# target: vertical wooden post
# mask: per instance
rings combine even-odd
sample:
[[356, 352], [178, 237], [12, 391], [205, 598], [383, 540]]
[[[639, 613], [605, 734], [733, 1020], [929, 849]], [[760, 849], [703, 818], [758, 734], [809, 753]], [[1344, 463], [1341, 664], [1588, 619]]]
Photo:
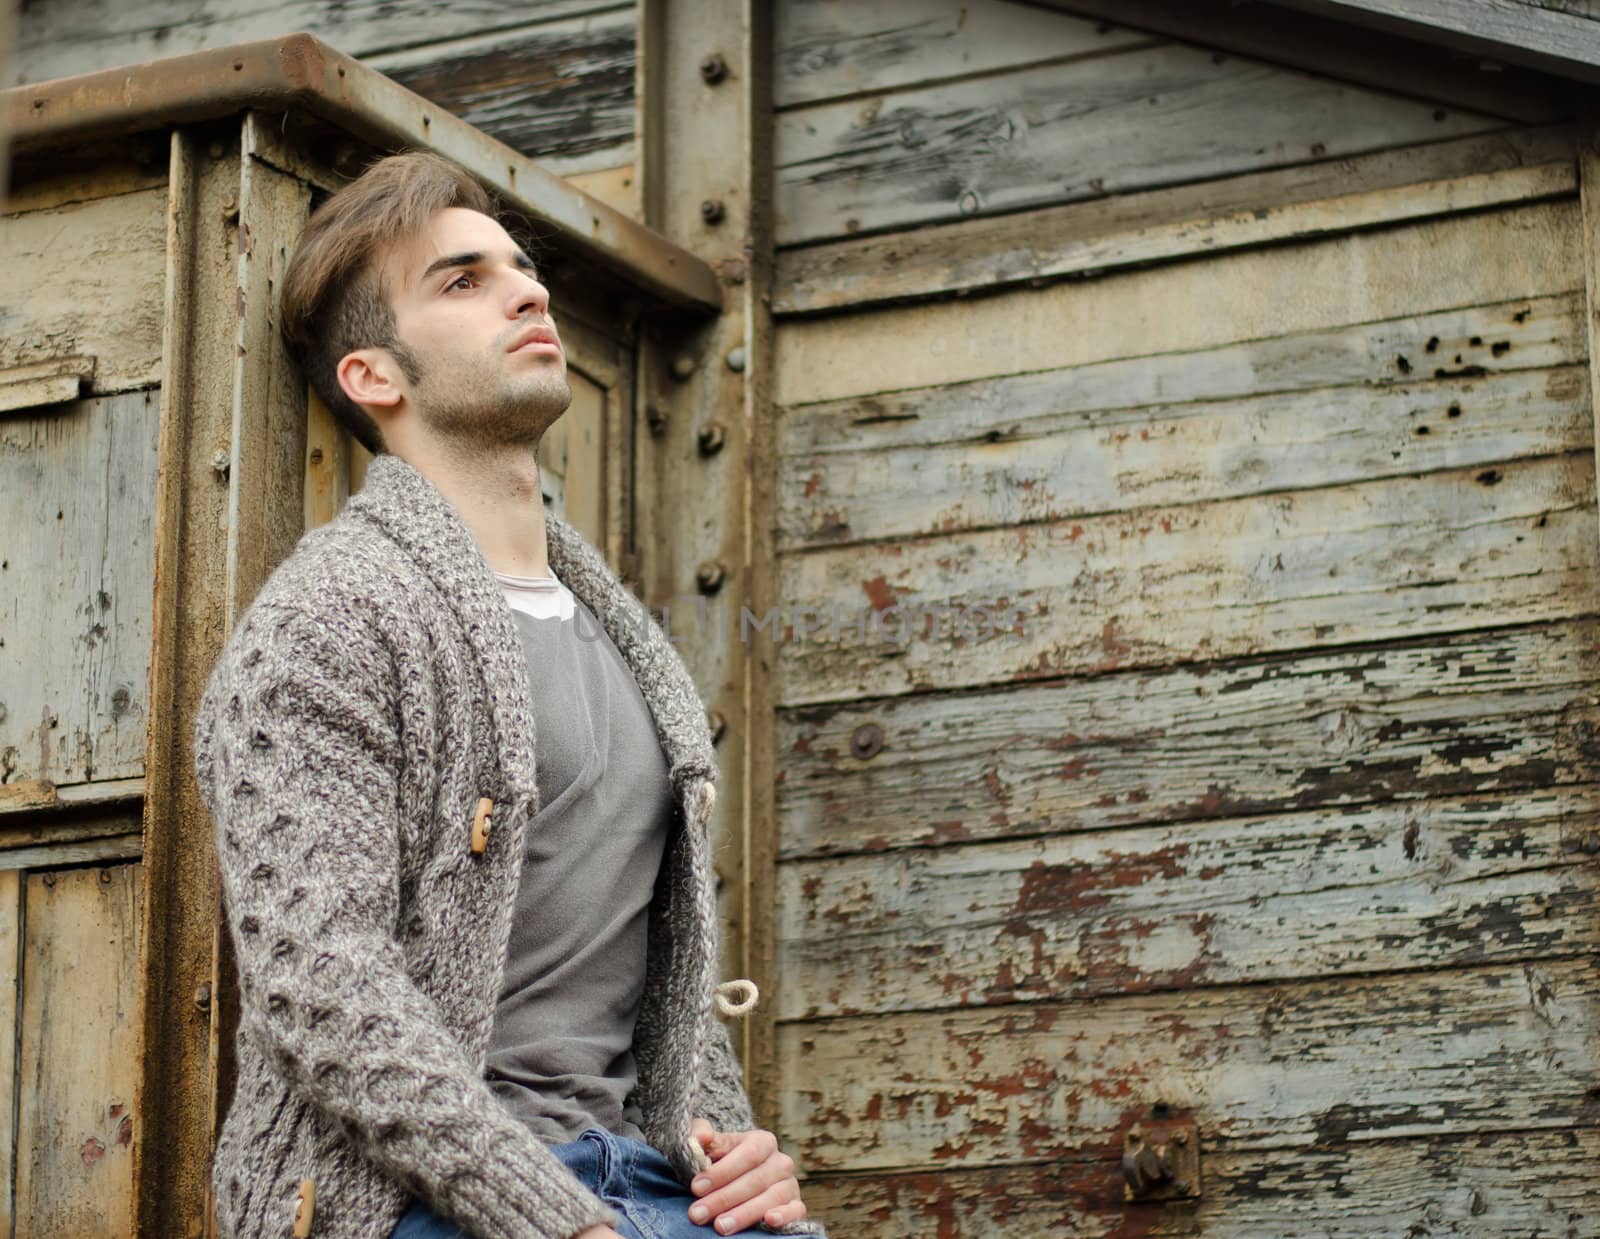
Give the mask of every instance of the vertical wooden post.
[[[647, 334], [640, 365], [636, 543], [645, 602], [671, 607], [673, 633], [703, 695], [724, 729], [718, 748], [721, 783], [715, 827], [717, 872], [722, 884], [727, 974], [751, 977], [769, 991], [775, 981], [762, 954], [765, 880], [751, 858], [764, 854], [771, 823], [771, 760], [760, 748], [771, 741], [770, 695], [765, 688], [775, 656], [771, 628], [743, 639], [742, 608], [764, 619], [778, 601], [768, 590], [770, 570], [755, 553], [771, 512], [769, 487], [762, 480], [768, 451], [771, 330], [770, 325], [770, 6], [750, 0], [642, 0], [639, 25], [639, 173], [646, 224], [713, 265], [722, 279], [726, 304], [721, 318], [703, 326], [658, 320]], [[745, 1024], [744, 1063], [753, 1084], [767, 1052], [760, 1017]], [[704, 620], [694, 606], [697, 595], [705, 600]], [[769, 996], [757, 1011], [774, 1009]]]
[[222, 923], [211, 824], [192, 775], [192, 728], [201, 693], [235, 620], [304, 529], [305, 390], [280, 342], [275, 291], [310, 207], [308, 186], [254, 158], [254, 117], [246, 117], [242, 133], [235, 124], [204, 135], [176, 130], [172, 137], [163, 385], [156, 511], [156, 580], [144, 833], [147, 886], [141, 937], [144, 989], [135, 1169], [137, 1233], [160, 1237], [210, 1234], [209, 1169], [215, 1139], [231, 1098], [237, 998], [229, 945]]
[[212, 664], [226, 637], [227, 531], [232, 431], [229, 400], [235, 320], [216, 308], [234, 304], [238, 229], [228, 214], [238, 206], [240, 153], [235, 139], [214, 139], [181, 130], [172, 133], [166, 299], [156, 512], [155, 593], [151, 658], [144, 837], [146, 896], [139, 943], [144, 984], [140, 1053], [141, 1080], [135, 1106], [135, 1233], [152, 1238], [201, 1235], [210, 1161], [213, 1072], [210, 1018], [217, 894], [210, 824], [193, 777], [189, 727]]

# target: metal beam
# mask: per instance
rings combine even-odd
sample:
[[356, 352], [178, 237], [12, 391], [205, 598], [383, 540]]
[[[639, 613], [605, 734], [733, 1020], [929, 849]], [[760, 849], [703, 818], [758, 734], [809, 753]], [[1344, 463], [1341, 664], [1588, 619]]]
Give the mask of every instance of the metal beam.
[[1110, 0], [1016, 0], [1024, 5], [1106, 22], [1305, 71], [1383, 91], [1532, 124], [1544, 124], [1567, 118], [1572, 113], [1559, 82], [1542, 74], [1502, 65], [1498, 56], [1490, 67], [1447, 50], [1367, 30], [1351, 23], [1253, 0]]
[[721, 310], [721, 289], [714, 271], [693, 254], [586, 194], [527, 157], [309, 34], [295, 34], [0, 91], [0, 131], [10, 130], [14, 158], [36, 150], [226, 116], [246, 111], [307, 111], [382, 149], [426, 148], [452, 159], [480, 179], [505, 203], [556, 232], [554, 243], [575, 257], [615, 273], [660, 307], [711, 315]]
[[1600, 21], [1554, 10], [1521, 0], [1277, 0], [1287, 6], [1496, 60], [1501, 60], [1589, 83], [1600, 83]]

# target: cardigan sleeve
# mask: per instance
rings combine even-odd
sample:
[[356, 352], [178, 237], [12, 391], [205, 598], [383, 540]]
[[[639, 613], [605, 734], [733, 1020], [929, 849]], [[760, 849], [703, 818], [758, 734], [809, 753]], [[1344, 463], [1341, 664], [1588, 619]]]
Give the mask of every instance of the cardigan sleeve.
[[289, 1092], [320, 1109], [368, 1160], [475, 1235], [512, 1239], [569, 1239], [592, 1226], [616, 1223], [615, 1214], [497, 1101], [427, 996], [411, 983], [394, 930], [399, 921], [399, 733], [391, 703], [392, 662], [370, 628], [340, 618], [335, 627], [289, 607], [259, 603], [246, 613], [208, 682], [195, 725], [195, 770], [203, 799], [212, 816], [228, 925], [238, 956], [242, 1034], [252, 1039]]

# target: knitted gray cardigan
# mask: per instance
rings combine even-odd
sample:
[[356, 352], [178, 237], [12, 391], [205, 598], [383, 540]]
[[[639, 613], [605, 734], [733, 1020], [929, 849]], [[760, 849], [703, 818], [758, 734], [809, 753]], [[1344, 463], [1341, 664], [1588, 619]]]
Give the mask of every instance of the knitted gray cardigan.
[[[215, 826], [223, 894], [241, 982], [237, 1089], [218, 1141], [212, 1173], [219, 1233], [226, 1239], [289, 1234], [300, 1194], [311, 1193], [311, 1235], [333, 1239], [386, 1239], [413, 1195], [483, 1239], [563, 1239], [616, 1217], [499, 1103], [482, 1078], [524, 852], [524, 832], [538, 808], [529, 668], [505, 596], [457, 511], [417, 469], [391, 454], [373, 460], [364, 485], [334, 521], [305, 535], [241, 618], [205, 689], [195, 729], [196, 777]], [[716, 768], [702, 704], [677, 653], [592, 548], [562, 520], [547, 518], [550, 567], [599, 618], [638, 680], [661, 739], [675, 799], [674, 825], [651, 908], [646, 988], [635, 1038], [644, 1133], [687, 1181], [696, 1168], [689, 1121], [701, 1115], [725, 1131], [754, 1126], [725, 1030], [712, 1012], [718, 937], [706, 832]], [[487, 848], [475, 855], [469, 837], [480, 797], [493, 800]], [[784, 1228], [787, 1233], [824, 1233], [809, 1221]]]

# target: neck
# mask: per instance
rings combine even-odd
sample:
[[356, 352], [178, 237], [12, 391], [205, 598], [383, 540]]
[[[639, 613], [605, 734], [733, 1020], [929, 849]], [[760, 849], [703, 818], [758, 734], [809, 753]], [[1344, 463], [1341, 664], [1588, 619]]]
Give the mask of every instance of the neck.
[[510, 575], [534, 577], [549, 575], [546, 520], [537, 461], [537, 445], [502, 445], [480, 450], [453, 443], [447, 447], [433, 444], [410, 444], [395, 452], [422, 473], [457, 510], [492, 570]]

